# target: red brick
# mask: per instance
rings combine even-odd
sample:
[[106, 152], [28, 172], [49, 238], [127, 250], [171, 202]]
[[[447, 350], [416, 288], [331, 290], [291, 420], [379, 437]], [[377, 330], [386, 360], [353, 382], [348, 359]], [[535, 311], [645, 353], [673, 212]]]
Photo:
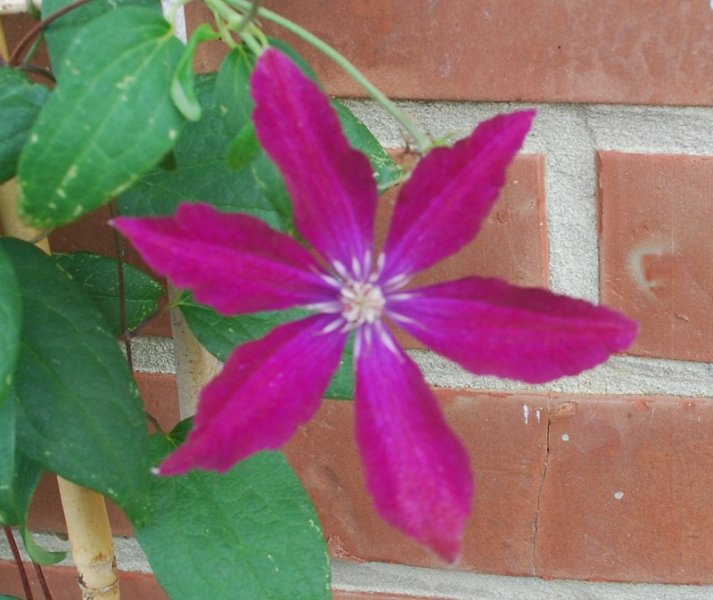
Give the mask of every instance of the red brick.
[[713, 403], [710, 399], [615, 397], [563, 397], [553, 402], [549, 435], [549, 453], [539, 506], [536, 552], [538, 576], [574, 579], [640, 581], [671, 583], [713, 583], [713, 513], [710, 509], [710, 491], [713, 487], [713, 472], [710, 468], [710, 458], [713, 453]]
[[[271, 0], [266, 6], [301, 24], [345, 55], [388, 95], [397, 98], [514, 101], [635, 103], [640, 104], [711, 105], [712, 94], [700, 82], [713, 80], [713, 49], [709, 42], [713, 34], [713, 23], [709, 2], [658, 2], [654, 8], [647, 1], [607, 0], [596, 2], [565, 0], [544, 3], [537, 0], [467, 0], [440, 2], [429, 0], [311, 0]], [[364, 92], [328, 59], [303, 43], [295, 44], [316, 67], [331, 93], [343, 96], [360, 95]], [[217, 44], [199, 50], [200, 64], [207, 69], [217, 68], [222, 50]], [[187, 7], [190, 26], [210, 19], [206, 6], [194, 2]], [[284, 38], [284, 31], [270, 26], [269, 32]]]
[[[442, 391], [438, 392], [448, 419], [466, 445], [477, 474], [478, 491], [473, 514], [467, 529], [463, 556], [457, 568], [512, 574], [532, 574], [532, 531], [545, 454], [547, 415], [544, 409], [546, 398], [538, 396]], [[317, 416], [293, 438], [286, 448], [288, 458], [297, 471], [316, 505], [333, 556], [355, 560], [397, 562], [418, 566], [443, 567], [439, 559], [388, 525], [377, 515], [365, 490], [362, 470], [353, 436], [353, 402], [326, 401]], [[525, 403], [528, 407], [527, 424], [523, 413]]]
[[709, 225], [713, 219], [713, 204], [710, 200], [710, 191], [713, 187], [713, 157], [628, 154], [613, 152], [602, 152], [598, 154], [601, 255], [602, 301], [639, 321], [642, 331], [630, 352], [638, 355], [713, 362], [713, 247]]
[[[170, 600], [151, 574], [119, 572], [121, 597], [130, 600]], [[81, 594], [76, 580], [77, 574], [72, 567], [44, 566], [43, 571], [54, 600], [81, 600]], [[16, 566], [13, 562], [0, 560], [0, 594], [11, 594], [24, 597], [21, 583], [18, 575]], [[34, 598], [43, 598], [42, 592], [31, 564], [25, 564], [25, 568], [31, 583]]]

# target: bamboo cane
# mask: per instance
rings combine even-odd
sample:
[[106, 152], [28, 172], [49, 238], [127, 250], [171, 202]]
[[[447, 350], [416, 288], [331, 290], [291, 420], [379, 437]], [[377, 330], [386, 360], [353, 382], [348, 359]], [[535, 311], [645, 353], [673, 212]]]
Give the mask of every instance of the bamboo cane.
[[[115, 564], [113, 541], [104, 497], [96, 492], [87, 489], [66, 480], [58, 476], [59, 491], [66, 522], [73, 560], [78, 572], [78, 581], [83, 600], [120, 600], [119, 583]], [[19, 218], [17, 208], [18, 191], [16, 181], [12, 180], [0, 186], [0, 221], [5, 235], [29, 241], [37, 239], [41, 235], [39, 231], [23, 224]], [[45, 238], [35, 244], [45, 252], [50, 253], [49, 241]]]
[[[221, 363], [203, 347], [190, 330], [179, 309], [173, 308], [171, 312], [172, 331], [173, 335], [176, 366], [176, 376], [179, 404], [179, 411], [181, 418], [186, 418], [195, 414], [198, 399], [200, 391], [219, 371], [221, 367]], [[169, 285], [169, 298], [172, 303], [177, 299], [179, 293], [173, 286]]]

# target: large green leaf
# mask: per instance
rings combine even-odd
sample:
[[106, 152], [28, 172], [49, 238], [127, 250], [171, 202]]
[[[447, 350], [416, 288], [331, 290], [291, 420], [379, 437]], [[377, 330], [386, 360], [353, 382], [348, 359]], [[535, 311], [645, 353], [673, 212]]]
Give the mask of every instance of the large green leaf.
[[[84, 26], [91, 21], [110, 11], [129, 6], [143, 6], [154, 9], [159, 14], [161, 10], [161, 4], [156, 0], [94, 0], [70, 11], [51, 24], [44, 33], [52, 66], [57, 75], [61, 70], [63, 57], [65, 53]], [[42, 0], [42, 14], [46, 17], [61, 8], [71, 3], [74, 0]]]
[[76, 282], [50, 258], [31, 245], [14, 239], [4, 238], [0, 243], [12, 261], [21, 290], [23, 309], [22, 341], [15, 386], [18, 399], [17, 424], [18, 447], [22, 452], [45, 468], [75, 482], [98, 491], [113, 499], [135, 520], [140, 520], [145, 511], [146, 492], [149, 478], [147, 462], [147, 438], [145, 418], [136, 387], [123, 355], [100, 313]]
[[121, 213], [128, 215], [162, 215], [173, 214], [180, 201], [201, 201], [210, 203], [224, 210], [242, 212], [261, 218], [274, 227], [283, 228], [283, 220], [265, 195], [251, 168], [235, 170], [228, 166], [226, 156], [233, 137], [226, 127], [221, 110], [214, 97], [215, 75], [199, 77], [195, 87], [203, 109], [200, 121], [188, 123], [184, 128], [175, 148], [175, 165], [171, 168], [158, 168], [142, 178], [138, 183], [120, 197]]
[[[196, 471], [177, 477], [156, 478], [152, 486], [150, 519], [136, 529], [136, 535], [160, 583], [173, 600], [194, 600], [198, 598], [247, 598], [254, 600], [317, 600], [330, 598], [329, 562], [317, 515], [305, 491], [280, 453], [263, 452], [243, 461], [225, 474]], [[173, 438], [158, 434], [152, 438], [157, 462], [177, 447], [183, 435], [176, 433]], [[185, 421], [176, 428], [182, 432], [186, 430]]]
[[175, 144], [183, 120], [171, 100], [169, 93], [175, 69], [184, 48], [174, 36], [169, 24], [156, 11], [138, 7], [129, 7], [106, 13], [82, 28], [65, 54], [58, 85], [35, 123], [18, 165], [21, 195], [19, 207], [29, 222], [39, 227], [51, 227], [69, 222], [104, 203], [130, 185], [161, 159]]
[[[272, 311], [227, 317], [204, 305], [194, 302], [190, 296], [186, 295], [181, 300], [179, 307], [191, 330], [204, 347], [221, 361], [225, 362], [236, 346], [263, 337], [277, 326], [307, 316], [310, 312], [299, 309]], [[353, 351], [353, 345], [350, 341], [347, 347], [337, 370], [325, 394], [330, 399], [352, 399], [354, 394]]]
[[13, 390], [0, 406], [0, 524], [19, 527], [26, 549], [33, 560], [43, 564], [55, 563], [64, 558], [64, 552], [49, 552], [38, 546], [31, 536], [27, 521], [30, 503], [43, 471], [40, 465], [23, 454], [17, 447], [16, 428], [17, 400]]
[[16, 414], [17, 410], [15, 393], [11, 393], [6, 400], [0, 407], [0, 523], [13, 526], [24, 526], [31, 498], [38, 482], [42, 471], [38, 465], [17, 452], [16, 433]]
[[20, 335], [22, 319], [22, 305], [19, 285], [10, 259], [4, 250], [0, 247], [0, 408], [12, 382], [20, 347]]
[[[116, 259], [87, 252], [77, 252], [70, 254], [56, 254], [51, 257], [81, 284], [87, 294], [99, 309], [109, 325], [112, 333], [119, 336], [122, 332], [120, 314], [120, 301], [118, 267]], [[124, 264], [123, 269], [126, 317], [126, 324], [129, 330], [137, 327], [158, 309], [158, 302], [163, 293], [163, 287], [151, 277], [131, 265]]]
[[30, 130], [49, 95], [49, 91], [46, 87], [32, 83], [19, 71], [8, 68], [0, 68], [0, 183], [4, 182], [13, 177], [15, 173], [19, 155], [29, 136]]

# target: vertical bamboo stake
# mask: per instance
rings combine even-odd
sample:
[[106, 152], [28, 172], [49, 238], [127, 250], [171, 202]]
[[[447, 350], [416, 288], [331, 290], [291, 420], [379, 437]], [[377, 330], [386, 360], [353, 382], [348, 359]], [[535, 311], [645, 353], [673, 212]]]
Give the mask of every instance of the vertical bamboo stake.
[[[116, 571], [113, 542], [104, 497], [100, 494], [77, 485], [58, 476], [60, 495], [67, 526], [73, 560], [78, 572], [78, 580], [83, 600], [119, 600], [119, 583]], [[37, 238], [40, 232], [23, 224], [18, 217], [17, 202], [18, 193], [16, 181], [12, 180], [0, 187], [0, 217], [5, 235], [29, 241]], [[49, 244], [46, 238], [38, 242], [37, 246], [46, 252], [50, 252]]]
[[[181, 418], [187, 418], [195, 413], [200, 390], [220, 371], [221, 363], [203, 347], [190, 330], [179, 309], [174, 307], [171, 311], [172, 327], [176, 368], [176, 376], [179, 404], [179, 410]], [[176, 300], [179, 293], [173, 286], [169, 285], [169, 298], [171, 302]]]

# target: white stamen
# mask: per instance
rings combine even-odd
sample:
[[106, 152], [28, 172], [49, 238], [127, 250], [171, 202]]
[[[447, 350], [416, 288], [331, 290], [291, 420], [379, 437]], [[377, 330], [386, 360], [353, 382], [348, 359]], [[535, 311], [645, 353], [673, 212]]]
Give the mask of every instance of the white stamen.
[[337, 288], [342, 287], [340, 283], [337, 279], [330, 275], [319, 271], [317, 269], [313, 269], [313, 272], [324, 282], [331, 287]]
[[402, 300], [406, 300], [410, 299], [414, 297], [414, 293], [405, 292], [401, 292], [403, 293], [395, 294], [390, 294], [389, 297], [390, 300], [395, 300], [397, 301]]
[[376, 271], [376, 276], [380, 275], [384, 267], [385, 263], [385, 255], [382, 251], [377, 258]]
[[367, 346], [371, 346], [372, 340], [372, 328], [367, 326], [364, 330], [364, 336]]
[[330, 333], [340, 328], [344, 323], [343, 319], [339, 318], [335, 319], [326, 325], [320, 332], [324, 334]]
[[406, 274], [401, 274], [393, 277], [383, 284], [383, 288], [387, 291], [395, 290], [399, 288], [404, 286], [410, 279], [410, 275]]
[[393, 353], [398, 356], [399, 353], [395, 344], [391, 336], [380, 321], [377, 325], [377, 331], [380, 341]]
[[409, 317], [390, 311], [387, 312], [389, 317], [393, 320], [404, 323], [408, 324], [412, 324], [417, 323], [417, 321]]
[[355, 279], [360, 280], [362, 279], [362, 276], [361, 265], [357, 259], [355, 255], [352, 258], [352, 271]]
[[332, 265], [336, 273], [341, 276], [345, 280], [350, 278], [348, 273], [344, 264], [337, 260], [335, 260]]
[[361, 336], [358, 332], [355, 336], [354, 343], [354, 357], [357, 361], [359, 357], [361, 352], [362, 343], [361, 338]]
[[336, 301], [331, 302], [321, 302], [309, 304], [304, 306], [304, 309], [318, 312], [323, 313], [339, 313], [342, 309], [342, 305]]
[[367, 323], [371, 324], [377, 321], [382, 315], [386, 301], [380, 287], [370, 282], [355, 281], [350, 281], [341, 288], [341, 296], [342, 316], [346, 319], [348, 323], [358, 326]]

